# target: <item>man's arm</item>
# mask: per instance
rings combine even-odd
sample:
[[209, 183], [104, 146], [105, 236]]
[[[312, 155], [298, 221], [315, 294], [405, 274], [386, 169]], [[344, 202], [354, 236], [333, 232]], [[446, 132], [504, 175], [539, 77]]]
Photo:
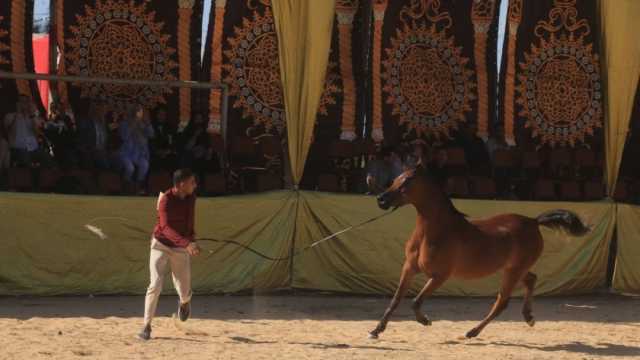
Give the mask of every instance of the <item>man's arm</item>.
[[194, 194], [191, 201], [189, 215], [189, 219], [188, 225], [189, 223], [188, 232], [188, 237], [189, 237], [191, 241], [196, 241], [194, 240], [195, 236], [195, 208], [196, 198], [195, 194]]
[[188, 246], [191, 241], [187, 238], [181, 235], [169, 226], [168, 222], [167, 205], [168, 201], [166, 195], [161, 194], [157, 206], [158, 210], [159, 224], [163, 235], [177, 246], [184, 248]]

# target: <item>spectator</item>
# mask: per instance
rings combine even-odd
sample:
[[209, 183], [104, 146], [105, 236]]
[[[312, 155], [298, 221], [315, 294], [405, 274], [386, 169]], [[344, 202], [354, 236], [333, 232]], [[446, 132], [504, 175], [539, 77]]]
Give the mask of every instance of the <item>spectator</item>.
[[427, 152], [427, 148], [425, 143], [419, 142], [415, 142], [413, 146], [412, 152], [409, 152], [406, 157], [403, 166], [403, 170], [406, 171], [411, 169], [415, 169], [418, 164], [420, 163], [424, 165], [428, 163]]
[[381, 150], [376, 156], [374, 160], [370, 161], [367, 167], [366, 178], [366, 182], [369, 190], [368, 194], [376, 194], [384, 191], [389, 186], [390, 186], [394, 179], [401, 174], [401, 169], [397, 169], [397, 153], [387, 148]]
[[124, 114], [113, 111], [105, 111], [104, 115], [105, 121], [107, 128], [107, 149], [108, 153], [114, 156], [114, 158], [118, 158], [123, 142], [123, 140], [120, 134], [120, 124], [125, 121], [123, 120]]
[[11, 166], [10, 148], [9, 143], [7, 140], [4, 130], [2, 126], [0, 126], [0, 176], [7, 169]]
[[492, 164], [494, 160], [494, 155], [497, 150], [507, 149], [508, 147], [504, 139], [504, 130], [502, 126], [497, 126], [495, 136], [490, 137], [486, 145], [489, 156]]
[[149, 140], [154, 134], [147, 111], [140, 106], [135, 106], [129, 112], [127, 119], [119, 124], [119, 133], [122, 140], [122, 145], [119, 152], [121, 165], [123, 170], [123, 174], [125, 181], [129, 184], [133, 184], [135, 172], [135, 181], [138, 183], [141, 195], [145, 193], [143, 184], [148, 173], [150, 156], [149, 151]]
[[477, 135], [477, 126], [473, 125], [467, 125], [459, 138], [460, 142], [460, 145], [464, 150], [467, 162], [475, 173], [478, 174], [483, 173], [487, 175], [490, 168], [490, 159], [485, 142], [479, 137]]
[[90, 106], [89, 111], [85, 119], [79, 125], [79, 131], [81, 139], [81, 150], [84, 166], [88, 168], [97, 168], [101, 170], [106, 170], [110, 168], [111, 157], [108, 150], [110, 138], [110, 132], [107, 126], [104, 105], [93, 102]]
[[51, 143], [55, 159], [59, 166], [63, 168], [69, 168], [77, 166], [78, 162], [77, 156], [78, 150], [78, 133], [73, 113], [69, 108], [63, 113], [59, 104], [54, 102], [50, 107], [50, 112], [47, 123], [45, 125], [45, 133], [46, 137]]
[[4, 125], [8, 132], [8, 136], [12, 161], [13, 160], [17, 166], [29, 166], [36, 165], [40, 157], [38, 153], [39, 147], [37, 133], [42, 124], [42, 120], [39, 116], [39, 113], [31, 101], [29, 97], [22, 95], [19, 97], [16, 112], [7, 114], [4, 119]]
[[177, 168], [177, 155], [174, 142], [176, 139], [176, 127], [169, 122], [167, 118], [167, 111], [163, 108], [158, 108], [152, 122], [154, 133], [154, 138], [152, 142], [151, 161], [153, 168], [162, 168], [166, 170], [173, 171]]
[[211, 136], [207, 131], [207, 124], [204, 118], [201, 114], [196, 114], [186, 131], [188, 141], [184, 144], [183, 157], [183, 167], [192, 168], [196, 173], [201, 174], [207, 172], [217, 172], [219, 169], [219, 162], [212, 141]]
[[398, 176], [403, 173], [404, 170], [403, 165], [403, 150], [401, 146], [397, 147], [391, 151], [391, 165], [392, 177], [392, 181]]

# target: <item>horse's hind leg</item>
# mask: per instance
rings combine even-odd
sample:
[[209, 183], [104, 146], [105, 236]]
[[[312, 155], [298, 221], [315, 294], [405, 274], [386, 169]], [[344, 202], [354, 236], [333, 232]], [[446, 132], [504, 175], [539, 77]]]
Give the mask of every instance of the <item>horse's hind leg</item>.
[[537, 277], [534, 273], [528, 272], [523, 279], [523, 282], [525, 286], [524, 302], [523, 305], [522, 313], [527, 324], [533, 327], [535, 324], [535, 320], [532, 314], [532, 299]]
[[488, 315], [483, 320], [480, 324], [471, 330], [466, 335], [467, 338], [472, 338], [478, 336], [483, 329], [494, 319], [501, 314], [503, 310], [507, 308], [511, 294], [515, 286], [522, 279], [522, 272], [517, 269], [505, 269], [502, 285], [501, 289], [497, 297], [497, 299]]
[[386, 310], [382, 318], [375, 329], [371, 331], [369, 337], [373, 339], [377, 339], [379, 334], [385, 330], [390, 317], [395, 310], [406, 293], [410, 285], [415, 272], [409, 264], [405, 262], [401, 275], [399, 285], [389, 306]]
[[417, 321], [423, 325], [427, 326], [431, 325], [431, 322], [427, 316], [421, 312], [421, 307], [425, 298], [430, 295], [436, 290], [446, 281], [447, 277], [443, 276], [435, 275], [430, 278], [427, 282], [424, 287], [416, 297], [413, 301], [412, 308], [415, 314]]

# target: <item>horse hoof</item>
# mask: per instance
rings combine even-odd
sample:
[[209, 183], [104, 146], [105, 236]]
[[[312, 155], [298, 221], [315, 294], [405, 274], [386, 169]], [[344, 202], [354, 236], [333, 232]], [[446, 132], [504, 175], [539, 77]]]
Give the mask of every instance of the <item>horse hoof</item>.
[[536, 322], [535, 319], [532, 318], [532, 319], [526, 321], [527, 323], [530, 327], [534, 327]]
[[416, 320], [421, 324], [425, 326], [430, 326], [432, 325], [432, 321], [428, 319], [424, 318], [420, 318]]
[[369, 333], [368, 338], [368, 339], [372, 339], [373, 340], [378, 339], [378, 335], [374, 333]]
[[466, 338], [469, 339], [477, 337], [479, 335], [480, 331], [476, 329], [473, 329], [466, 333]]

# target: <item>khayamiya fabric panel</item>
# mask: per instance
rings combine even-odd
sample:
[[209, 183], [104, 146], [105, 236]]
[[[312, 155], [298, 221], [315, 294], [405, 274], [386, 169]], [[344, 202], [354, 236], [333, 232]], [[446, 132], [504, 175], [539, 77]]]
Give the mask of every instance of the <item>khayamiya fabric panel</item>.
[[[278, 55], [278, 42], [270, 0], [241, 0], [237, 1], [215, 0], [212, 4], [208, 35], [203, 64], [204, 78], [214, 81], [222, 81], [230, 86], [228, 121], [228, 133], [231, 137], [248, 135], [254, 137], [264, 134], [282, 135], [285, 124], [284, 105]], [[220, 92], [212, 92], [209, 101], [209, 119], [213, 128], [218, 131], [220, 125], [221, 97]]]
[[[200, 65], [200, 47], [199, 36], [201, 29], [202, 0], [123, 0], [71, 1], [57, 0], [55, 9], [56, 27], [56, 41], [63, 58], [58, 67], [58, 73], [94, 77], [141, 80], [198, 80]], [[194, 116], [193, 90], [186, 88], [170, 88], [123, 85], [108, 85], [88, 83], [59, 83], [57, 89], [61, 102], [68, 103], [77, 111], [85, 111], [91, 101], [100, 101], [117, 111], [124, 111], [130, 104], [139, 104], [150, 110], [162, 106], [167, 108], [170, 119], [175, 122], [187, 122]]]
[[526, 148], [558, 147], [586, 145], [599, 149], [603, 141], [603, 98], [598, 49], [597, 0], [511, 0], [509, 5], [505, 81], [503, 114], [505, 139], [508, 144], [522, 146]]
[[390, 144], [419, 141], [445, 143], [456, 136], [461, 129], [471, 127], [481, 138], [487, 138], [495, 109], [495, 93], [494, 86], [496, 75], [495, 54], [497, 26], [497, 1], [467, 1], [411, 0], [395, 1], [375, 0], [372, 53], [372, 138]]

